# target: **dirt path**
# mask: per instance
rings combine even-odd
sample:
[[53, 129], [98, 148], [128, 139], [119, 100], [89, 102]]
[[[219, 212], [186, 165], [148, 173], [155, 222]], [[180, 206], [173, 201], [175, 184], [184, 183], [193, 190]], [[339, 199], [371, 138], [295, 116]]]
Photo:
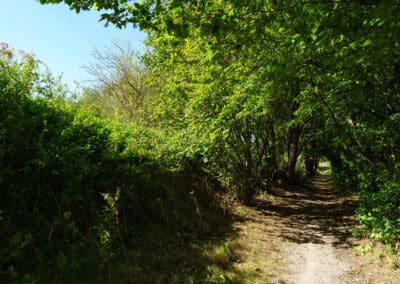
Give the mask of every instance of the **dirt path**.
[[375, 244], [371, 245], [372, 251], [367, 254], [357, 253], [356, 246], [371, 244], [371, 240], [353, 238], [348, 229], [358, 226], [353, 216], [356, 206], [356, 198], [339, 196], [332, 187], [328, 185], [326, 176], [321, 176], [308, 188], [303, 187], [277, 188], [270, 194], [256, 198], [252, 207], [237, 206], [235, 213], [238, 217], [235, 237], [228, 241], [235, 261], [231, 270], [235, 275], [242, 274], [246, 276], [241, 283], [305, 283], [309, 284], [352, 283], [400, 283], [400, 271], [389, 266], [382, 251], [382, 246]]
[[288, 269], [288, 273], [282, 278], [288, 283], [346, 283], [348, 276], [353, 268], [351, 260], [346, 249], [352, 246], [347, 228], [356, 226], [352, 217], [354, 210], [354, 202], [356, 201], [349, 198], [341, 198], [336, 195], [333, 188], [328, 185], [325, 176], [315, 181], [313, 189], [302, 189], [294, 194], [289, 193], [286, 197], [295, 202], [295, 209], [291, 213], [296, 212], [291, 219], [293, 225], [289, 227], [289, 235], [298, 236], [297, 240], [293, 239], [285, 248], [286, 261]]

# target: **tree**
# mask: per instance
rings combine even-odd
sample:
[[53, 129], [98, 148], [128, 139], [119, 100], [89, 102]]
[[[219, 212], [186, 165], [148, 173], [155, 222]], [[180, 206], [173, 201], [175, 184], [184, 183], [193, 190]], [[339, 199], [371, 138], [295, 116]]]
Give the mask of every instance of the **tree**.
[[95, 50], [93, 56], [95, 61], [86, 68], [89, 74], [93, 76], [94, 89], [88, 91], [85, 100], [93, 105], [98, 105], [105, 114], [109, 116], [117, 116], [121, 117], [126, 121], [133, 121], [142, 125], [150, 124], [150, 111], [149, 106], [153, 97], [153, 93], [150, 87], [149, 80], [150, 76], [149, 72], [140, 60], [140, 55], [129, 46], [124, 46], [115, 41], [111, 46], [102, 51]]
[[[260, 179], [259, 169], [252, 171], [256, 152], [257, 130], [263, 124], [264, 147], [269, 149], [264, 157], [274, 157], [265, 166], [273, 172], [280, 167], [286, 168], [289, 180], [296, 181], [295, 167], [299, 156], [303, 152], [307, 164], [313, 164], [318, 156], [326, 156], [331, 162], [336, 183], [355, 191], [362, 190], [361, 220], [371, 228], [377, 230], [382, 238], [389, 240], [392, 233], [399, 241], [398, 223], [398, 194], [393, 190], [399, 183], [400, 137], [398, 132], [400, 121], [399, 108], [400, 52], [398, 48], [400, 35], [400, 0], [376, 1], [230, 1], [164, 1], [148, 0], [138, 3], [126, 1], [92, 1], [54, 0], [40, 3], [65, 3], [75, 10], [96, 8], [105, 11], [101, 18], [120, 27], [132, 22], [150, 33], [156, 71], [169, 79], [160, 81], [164, 106], [163, 114], [168, 114], [178, 129], [202, 135], [203, 141], [212, 141], [216, 144], [203, 143], [203, 154], [210, 150], [215, 160], [229, 161], [227, 168], [218, 167], [232, 179], [240, 164], [247, 179], [245, 188], [253, 188], [252, 178]], [[248, 202], [253, 190], [246, 190], [249, 195], [241, 201]], [[309, 174], [316, 169], [312, 165]]]

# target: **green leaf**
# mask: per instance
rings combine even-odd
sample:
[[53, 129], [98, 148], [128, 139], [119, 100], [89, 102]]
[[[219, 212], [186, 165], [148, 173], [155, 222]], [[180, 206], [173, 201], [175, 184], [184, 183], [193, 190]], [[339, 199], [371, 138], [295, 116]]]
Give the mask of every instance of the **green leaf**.
[[93, 5], [93, 9], [97, 11], [99, 10], [99, 7], [97, 2], [94, 2]]
[[367, 39], [362, 45], [364, 47], [368, 46], [372, 44], [372, 40], [371, 39]]

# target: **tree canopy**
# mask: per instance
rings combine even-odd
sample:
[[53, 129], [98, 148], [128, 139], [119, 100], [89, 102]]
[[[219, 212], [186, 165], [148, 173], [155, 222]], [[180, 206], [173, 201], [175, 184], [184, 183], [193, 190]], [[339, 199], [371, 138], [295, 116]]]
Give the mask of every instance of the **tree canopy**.
[[[319, 160], [328, 160], [332, 168], [331, 179], [339, 190], [358, 194], [360, 201], [356, 215], [370, 236], [384, 241], [389, 247], [398, 248], [400, 237], [400, 0], [281, 1], [193, 0], [145, 0], [140, 2], [124, 0], [38, 0], [43, 4], [66, 4], [78, 13], [83, 10], [97, 10], [105, 23], [122, 27], [133, 24], [147, 33], [146, 43], [149, 48], [141, 54], [117, 45], [106, 51], [98, 51], [89, 69], [98, 85], [88, 88], [82, 96], [72, 99], [64, 96], [65, 91], [51, 75], [42, 73], [35, 58], [26, 54], [19, 59], [7, 45], [0, 45], [0, 229], [0, 236], [6, 244], [0, 244], [0, 272], [5, 267], [20, 267], [29, 279], [50, 265], [57, 275], [48, 275], [47, 282], [74, 281], [67, 272], [86, 264], [76, 251], [82, 250], [90, 260], [98, 258], [100, 264], [92, 269], [107, 275], [117, 256], [127, 256], [126, 243], [147, 225], [156, 223], [181, 231], [195, 230], [205, 218], [200, 210], [213, 206], [213, 193], [223, 190], [245, 204], [250, 204], [257, 192], [271, 193], [277, 185], [298, 185], [316, 176]], [[34, 255], [26, 266], [24, 262], [32, 250]]]
[[189, 1], [177, 0], [171, 1], [147, 0], [139, 2], [131, 1], [56, 1], [41, 1], [41, 3], [65, 3], [76, 11], [92, 9], [102, 11], [101, 20], [121, 27], [131, 23], [148, 32], [148, 44], [153, 49], [143, 58], [156, 76], [160, 102], [155, 110], [162, 124], [176, 130], [176, 137], [194, 137], [186, 144], [179, 138], [180, 153], [196, 153], [211, 165], [235, 187], [240, 195], [243, 190], [247, 193], [240, 198], [246, 202], [250, 200], [256, 185], [273, 183], [279, 176], [280, 169], [285, 169], [287, 179], [296, 182], [296, 164], [300, 155], [311, 174], [317, 157], [326, 157], [331, 161], [336, 181], [342, 186], [365, 193], [360, 213], [364, 221], [380, 230], [393, 232], [398, 224], [384, 221], [385, 209], [373, 208], [368, 198], [385, 198], [378, 193], [387, 189], [391, 200], [396, 199], [391, 188], [398, 183], [399, 155], [399, 104], [400, 58], [399, 54], [400, 24], [399, 16], [400, 4], [398, 0], [370, 1], [235, 1]]

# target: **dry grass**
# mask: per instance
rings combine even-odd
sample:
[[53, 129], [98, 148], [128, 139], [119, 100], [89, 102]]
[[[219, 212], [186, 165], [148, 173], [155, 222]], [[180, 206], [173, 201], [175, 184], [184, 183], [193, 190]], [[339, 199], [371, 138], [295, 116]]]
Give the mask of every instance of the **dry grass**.
[[269, 283], [282, 272], [281, 265], [282, 260], [279, 248], [285, 245], [279, 237], [279, 228], [276, 223], [279, 217], [267, 218], [259, 209], [243, 206], [232, 200], [227, 201], [226, 195], [224, 199], [227, 212], [227, 216], [213, 216], [219, 218], [222, 226], [217, 230], [202, 236], [183, 235], [161, 239], [162, 231], [149, 234], [142, 237], [142, 243], [139, 243], [140, 253], [134, 256], [137, 262], [133, 264], [133, 281], [123, 281], [123, 283], [248, 283]]
[[246, 207], [235, 202], [231, 201], [230, 206], [230, 211], [236, 220], [232, 223], [233, 233], [226, 238], [229, 250], [228, 254], [229, 264], [219, 265], [217, 261], [215, 265], [211, 267], [210, 271], [212, 275], [223, 275], [230, 279], [230, 283], [271, 283], [271, 279], [277, 277], [282, 271], [282, 259], [280, 251], [280, 247], [284, 245], [279, 237], [279, 230], [276, 225], [276, 218], [265, 218], [264, 214], [256, 208]]

